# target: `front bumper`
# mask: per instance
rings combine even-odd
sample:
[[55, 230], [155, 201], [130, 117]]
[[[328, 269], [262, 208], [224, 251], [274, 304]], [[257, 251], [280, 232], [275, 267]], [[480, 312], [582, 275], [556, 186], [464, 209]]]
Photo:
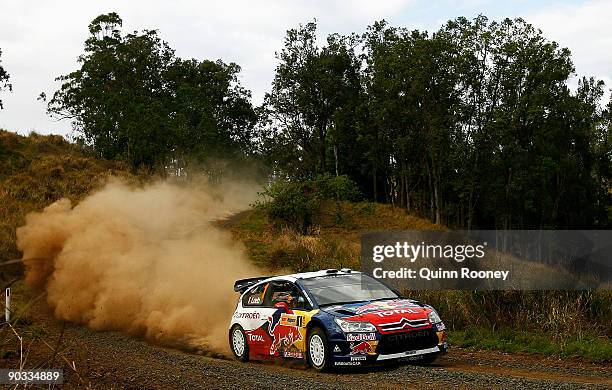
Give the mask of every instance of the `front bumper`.
[[416, 357], [421, 357], [419, 356], [435, 353], [446, 353], [448, 350], [448, 345], [445, 341], [444, 343], [434, 347], [420, 350], [408, 351], [398, 353], [382, 355], [378, 355], [376, 361], [380, 361], [396, 359], [400, 359]]
[[407, 361], [415, 361], [420, 360], [426, 355], [446, 353], [449, 347], [446, 341], [446, 333], [442, 326], [440, 330], [436, 327], [407, 332], [389, 334], [373, 333], [365, 334], [354, 341], [355, 337], [349, 339], [346, 334], [336, 333], [330, 340], [332, 349], [331, 358], [334, 366], [359, 366], [400, 360]]
[[417, 350], [412, 350], [390, 354], [375, 354], [377, 353], [360, 355], [342, 354], [332, 354], [332, 361], [334, 366], [355, 366], [370, 365], [395, 361], [416, 361], [421, 359], [424, 355], [435, 354], [443, 354], [447, 352], [449, 348], [448, 343], [444, 342], [443, 343], [434, 347]]

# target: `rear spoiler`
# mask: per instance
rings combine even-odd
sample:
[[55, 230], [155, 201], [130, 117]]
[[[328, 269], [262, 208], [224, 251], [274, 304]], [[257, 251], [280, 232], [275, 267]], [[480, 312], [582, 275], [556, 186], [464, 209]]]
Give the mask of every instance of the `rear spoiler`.
[[263, 280], [270, 278], [270, 276], [264, 276], [262, 277], [258, 277], [245, 279], [237, 280], [234, 284], [234, 291], [242, 293], [251, 286]]

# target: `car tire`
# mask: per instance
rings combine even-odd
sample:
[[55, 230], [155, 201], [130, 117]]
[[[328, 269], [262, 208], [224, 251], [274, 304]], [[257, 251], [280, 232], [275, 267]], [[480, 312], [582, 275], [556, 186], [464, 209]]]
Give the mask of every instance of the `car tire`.
[[247, 339], [243, 329], [240, 325], [234, 325], [231, 329], [229, 335], [230, 347], [236, 359], [240, 361], [244, 362], [248, 361], [249, 355], [249, 349]]
[[315, 327], [308, 333], [306, 353], [308, 364], [317, 371], [326, 371], [330, 366], [330, 359], [331, 357], [329, 344], [325, 333], [320, 327]]

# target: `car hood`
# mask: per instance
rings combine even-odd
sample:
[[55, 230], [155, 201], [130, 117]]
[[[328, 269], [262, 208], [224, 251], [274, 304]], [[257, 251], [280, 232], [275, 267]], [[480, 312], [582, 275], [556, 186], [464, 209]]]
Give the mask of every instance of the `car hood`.
[[323, 310], [335, 316], [341, 317], [346, 320], [359, 321], [366, 321], [375, 325], [382, 333], [411, 329], [420, 329], [432, 326], [428, 318], [428, 314], [432, 309], [415, 301], [404, 299], [394, 299], [368, 302], [354, 303], [325, 307]]

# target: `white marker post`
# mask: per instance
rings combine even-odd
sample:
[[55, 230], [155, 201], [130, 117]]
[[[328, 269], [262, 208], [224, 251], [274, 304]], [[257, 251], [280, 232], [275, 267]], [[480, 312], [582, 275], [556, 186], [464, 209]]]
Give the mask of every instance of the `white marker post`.
[[5, 293], [5, 320], [8, 324], [10, 322], [11, 312], [11, 290], [10, 288], [6, 288]]

